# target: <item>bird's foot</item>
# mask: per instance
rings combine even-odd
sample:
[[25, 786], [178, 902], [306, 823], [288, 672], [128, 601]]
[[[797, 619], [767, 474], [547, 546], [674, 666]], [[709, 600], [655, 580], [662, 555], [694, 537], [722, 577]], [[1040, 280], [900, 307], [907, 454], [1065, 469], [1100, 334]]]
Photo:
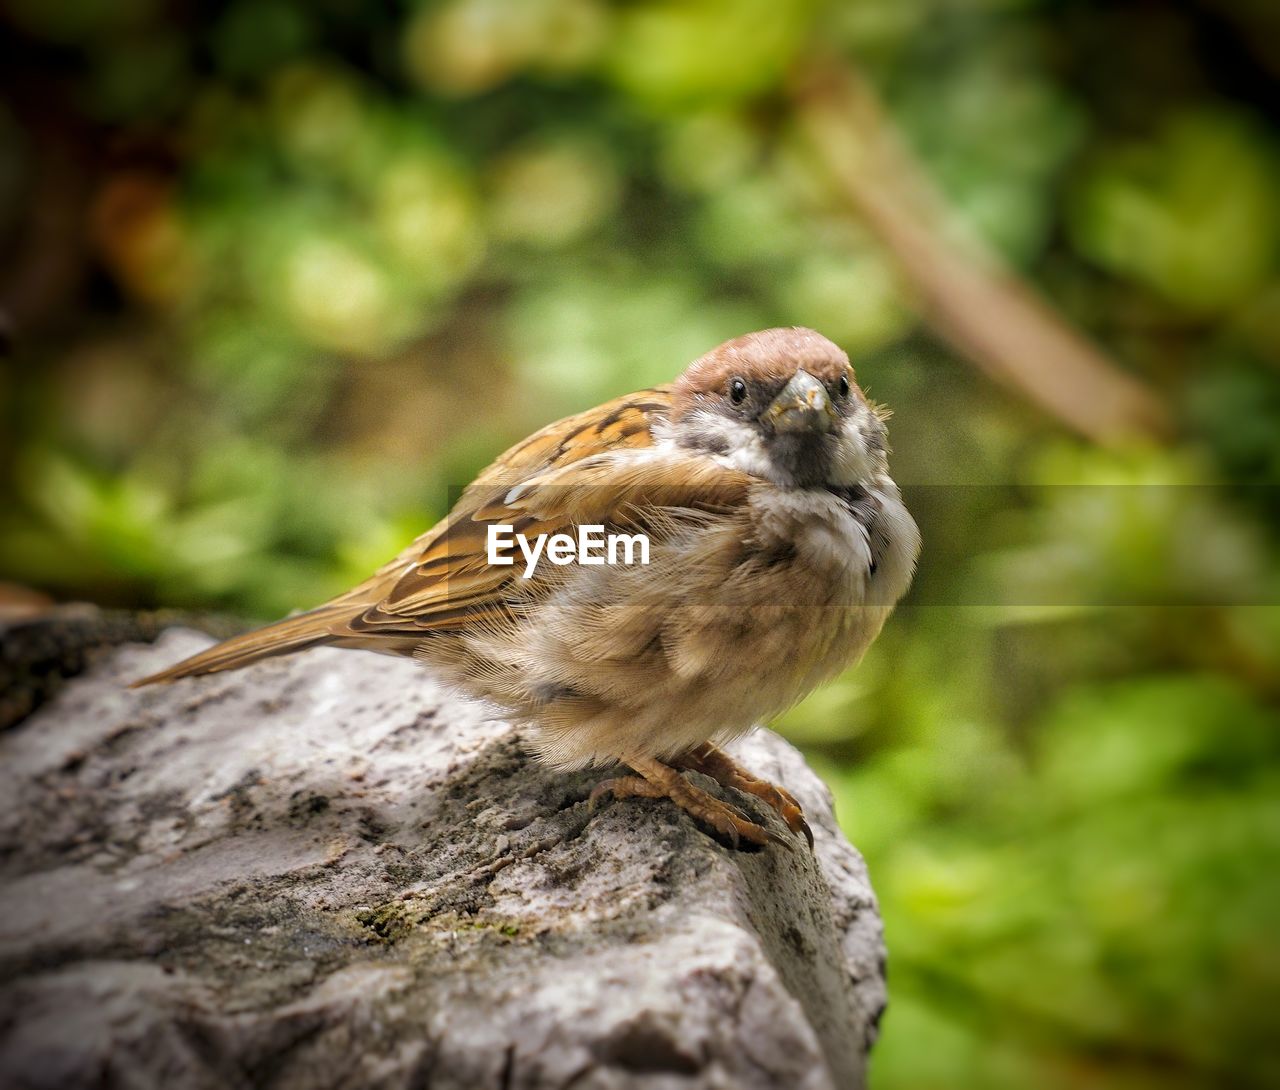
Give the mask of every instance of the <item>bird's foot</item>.
[[741, 767], [720, 748], [710, 743], [705, 743], [678, 759], [677, 765], [706, 774], [725, 787], [736, 788], [761, 799], [776, 811], [793, 833], [800, 833], [805, 837], [810, 849], [814, 849], [814, 837], [797, 800], [786, 789], [755, 776]]
[[786, 843], [773, 833], [752, 821], [738, 809], [690, 783], [675, 769], [653, 759], [639, 758], [629, 762], [638, 774], [612, 778], [597, 784], [590, 794], [589, 805], [593, 810], [603, 795], [610, 794], [619, 799], [629, 797], [668, 798], [698, 821], [713, 828], [737, 848], [742, 839], [761, 846], [769, 842]]

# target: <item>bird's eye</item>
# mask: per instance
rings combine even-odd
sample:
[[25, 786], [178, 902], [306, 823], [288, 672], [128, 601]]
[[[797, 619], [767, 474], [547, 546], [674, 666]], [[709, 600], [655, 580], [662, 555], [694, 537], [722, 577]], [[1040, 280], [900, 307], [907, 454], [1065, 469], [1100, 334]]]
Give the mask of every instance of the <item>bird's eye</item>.
[[850, 383], [847, 375], [841, 375], [838, 384], [838, 395], [842, 398], [847, 397], [850, 391]]
[[733, 404], [741, 404], [746, 397], [747, 391], [747, 387], [745, 381], [740, 378], [734, 377], [729, 384], [729, 398]]

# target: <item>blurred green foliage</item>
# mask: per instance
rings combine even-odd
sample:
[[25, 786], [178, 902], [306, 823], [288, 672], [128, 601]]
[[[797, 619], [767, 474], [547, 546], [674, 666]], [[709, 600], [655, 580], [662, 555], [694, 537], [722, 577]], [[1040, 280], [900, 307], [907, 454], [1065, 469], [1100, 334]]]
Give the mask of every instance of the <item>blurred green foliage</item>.
[[[0, 291], [16, 349], [0, 374], [0, 572], [62, 596], [277, 615], [344, 590], [444, 512], [449, 492], [506, 445], [554, 417], [672, 374], [724, 337], [772, 324], [811, 324], [847, 346], [870, 393], [894, 407], [895, 467], [927, 536], [918, 588], [860, 667], [792, 711], [779, 723], [823, 772], [881, 895], [891, 957], [891, 1006], [873, 1063], [876, 1088], [1275, 1086], [1280, 1064], [1272, 1007], [1280, 997], [1280, 608], [1275, 559], [1280, 461], [1280, 162], [1277, 129], [1280, 22], [1265, 2], [1205, 0], [1179, 5], [1031, 0], [858, 0], [854, 2], [489, 0], [363, 5], [344, 0], [253, 0], [176, 8], [149, 0], [7, 0], [0, 49]], [[967, 231], [983, 239], [1167, 399], [1181, 422], [1176, 445], [1104, 452], [1092, 449], [980, 377], [926, 330], [892, 256], [837, 205], [795, 137], [788, 87], [818, 54], [857, 65]]]

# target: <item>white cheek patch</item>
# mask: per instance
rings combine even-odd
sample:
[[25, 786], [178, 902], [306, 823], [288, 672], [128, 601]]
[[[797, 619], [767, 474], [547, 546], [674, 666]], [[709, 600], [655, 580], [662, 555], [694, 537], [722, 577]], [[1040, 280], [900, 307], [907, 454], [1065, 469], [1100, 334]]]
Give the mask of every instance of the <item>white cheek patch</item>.
[[[681, 422], [680, 429], [684, 445], [708, 451], [724, 466], [767, 479], [774, 479], [773, 465], [759, 431], [751, 424], [719, 413], [695, 409]], [[668, 424], [664, 438], [677, 443], [676, 430]]]
[[870, 408], [862, 404], [850, 416], [839, 432], [831, 468], [831, 484], [842, 485], [860, 484], [872, 479], [882, 471], [873, 451], [869, 450], [863, 430], [872, 415]]
[[721, 461], [729, 467], [764, 479], [773, 480], [777, 477], [776, 468], [761, 438], [757, 433], [753, 433], [738, 445], [729, 449], [725, 454], [719, 456]]

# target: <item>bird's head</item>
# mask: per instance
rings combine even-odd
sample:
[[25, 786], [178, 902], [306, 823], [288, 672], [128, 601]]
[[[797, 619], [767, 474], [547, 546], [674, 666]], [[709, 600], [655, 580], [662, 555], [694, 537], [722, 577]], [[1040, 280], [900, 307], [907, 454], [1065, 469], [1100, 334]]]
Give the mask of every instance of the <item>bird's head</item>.
[[847, 355], [826, 337], [806, 328], [777, 328], [753, 333], [725, 342], [692, 363], [674, 384], [671, 434], [679, 445], [720, 455], [737, 468], [785, 487], [859, 486], [885, 472], [887, 445], [883, 411], [868, 401], [857, 384]]

